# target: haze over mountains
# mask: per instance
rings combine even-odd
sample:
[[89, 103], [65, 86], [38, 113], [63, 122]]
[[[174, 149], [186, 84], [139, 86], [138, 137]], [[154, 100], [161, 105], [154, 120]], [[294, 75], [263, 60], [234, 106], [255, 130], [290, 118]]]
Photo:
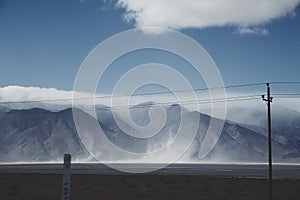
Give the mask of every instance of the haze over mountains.
[[[225, 121], [223, 130], [217, 143], [209, 154], [203, 159], [199, 159], [199, 152], [211, 118], [210, 116], [194, 111], [190, 111], [175, 103], [174, 105], [164, 106], [165, 112], [165, 121], [164, 125], [155, 136], [145, 139], [141, 138], [139, 139], [125, 133], [139, 134], [139, 131], [128, 123], [120, 111], [114, 116], [111, 110], [99, 105], [96, 109], [99, 123], [106, 135], [115, 145], [132, 152], [151, 152], [163, 147], [170, 142], [176, 135], [180, 122], [180, 115], [184, 115], [189, 119], [200, 116], [200, 120], [197, 134], [192, 144], [178, 162], [267, 162], [267, 148], [266, 125], [266, 113], [238, 108], [232, 112], [241, 114], [241, 116], [246, 113], [255, 120], [248, 120], [249, 124], [245, 119], [231, 117], [229, 121]], [[0, 162], [17, 162], [60, 161], [64, 153], [68, 152], [72, 154], [75, 161], [83, 162], [96, 161], [87, 151], [77, 135], [76, 128], [73, 120], [72, 109], [68, 108], [56, 112], [40, 108], [36, 108], [19, 110], [15, 110], [2, 106], [0, 110]], [[273, 107], [273, 154], [275, 162], [300, 162], [300, 113], [279, 107]], [[149, 113], [149, 107], [155, 107], [155, 102], [147, 102], [141, 106], [134, 107], [129, 110], [133, 121], [140, 126], [147, 126], [151, 121]], [[110, 161], [126, 162], [126, 158], [113, 155]], [[163, 117], [162, 113], [157, 110], [152, 111], [152, 116]], [[82, 111], [78, 110], [83, 116], [90, 120], [94, 120], [92, 117]], [[185, 134], [189, 134], [188, 128], [187, 130]], [[161, 162], [164, 162], [163, 157]]]

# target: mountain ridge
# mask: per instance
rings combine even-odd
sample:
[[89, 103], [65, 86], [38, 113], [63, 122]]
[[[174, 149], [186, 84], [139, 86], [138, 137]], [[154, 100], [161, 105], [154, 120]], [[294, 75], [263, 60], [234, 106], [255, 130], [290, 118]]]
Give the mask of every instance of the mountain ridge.
[[[39, 108], [25, 110], [11, 110], [5, 113], [0, 113], [0, 162], [19, 162], [48, 161], [56, 161], [61, 160], [62, 155], [67, 152], [72, 154], [75, 159], [82, 162], [87, 162], [95, 159], [85, 148], [77, 134], [76, 128], [73, 119], [72, 108], [59, 111], [51, 111]], [[219, 139], [213, 149], [204, 159], [200, 160], [198, 154], [202, 144], [204, 135], [207, 130], [211, 117], [202, 113], [184, 110], [186, 116], [199, 115], [200, 121], [196, 136], [192, 144], [179, 161], [198, 162], [206, 161], [245, 162], [249, 161], [254, 162], [265, 162], [267, 159], [267, 139], [264, 133], [259, 133], [246, 127], [246, 125], [235, 123], [231, 121], [225, 121], [223, 130]], [[165, 125], [157, 135], [147, 141], [139, 140], [133, 143], [134, 139], [120, 129], [113, 118], [111, 110], [98, 110], [97, 115], [102, 115], [98, 122], [110, 140], [119, 146], [134, 151], [143, 152], [152, 151], [165, 145], [176, 135], [176, 131], [180, 122], [180, 115], [182, 107], [178, 105], [165, 106], [167, 117]], [[295, 119], [293, 127], [284, 130], [286, 134], [280, 133], [274, 133], [273, 144], [273, 149], [274, 161], [283, 162], [299, 162], [300, 154], [299, 121]], [[138, 116], [149, 115], [149, 110], [139, 107], [135, 111]], [[252, 125], [252, 129], [259, 128]]]

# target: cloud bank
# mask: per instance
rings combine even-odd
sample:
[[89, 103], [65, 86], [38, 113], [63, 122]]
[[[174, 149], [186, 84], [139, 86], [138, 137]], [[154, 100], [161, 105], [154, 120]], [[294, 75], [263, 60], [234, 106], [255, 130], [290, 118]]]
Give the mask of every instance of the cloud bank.
[[53, 88], [47, 88], [33, 87], [13, 86], [8, 86], [6, 87], [0, 87], [0, 102], [15, 101], [39, 101], [48, 100], [52, 101], [58, 99], [71, 99], [73, 94], [73, 91], [68, 91], [60, 90]]
[[258, 28], [272, 21], [272, 20], [294, 15], [294, 11], [299, 4], [300, 0], [260, 0], [256, 1], [250, 0], [197, 0], [134, 0], [117, 0], [116, 6], [125, 10], [124, 19], [129, 22], [133, 21], [138, 28], [145, 27], [161, 27], [178, 29], [191, 28], [203, 28], [212, 27], [233, 26], [240, 27], [239, 33], [243, 34], [260, 34], [264, 35], [268, 32], [262, 28]]
[[[63, 105], [70, 107], [72, 104], [73, 91], [59, 90], [55, 88], [25, 87], [19, 86], [8, 86], [6, 87], [0, 87], [0, 109], [1, 106], [19, 109], [25, 109], [36, 106], [49, 109], [49, 107], [44, 105]], [[146, 96], [136, 96], [130, 100], [129, 105], [128, 104], [128, 97], [124, 98], [115, 96], [114, 105], [121, 106], [125, 109], [129, 106], [151, 101], [158, 103], [162, 103], [162, 105], [167, 105], [172, 104], [172, 102], [176, 103], [176, 99], [171, 95], [153, 95], [149, 96], [145, 95]], [[259, 99], [255, 99], [248, 101], [240, 101], [238, 104], [234, 101], [227, 101], [227, 110], [237, 107], [242, 107], [255, 110], [258, 109], [265, 109], [265, 104]], [[299, 112], [300, 112], [300, 103], [297, 98], [279, 99], [274, 98], [273, 105], [286, 106]], [[209, 101], [210, 98], [206, 91], [201, 93], [197, 92], [201, 107], [199, 111], [209, 114], [210, 112], [211, 104], [205, 101], [203, 105], [201, 102], [204, 98]], [[74, 104], [85, 105], [85, 103], [90, 103], [94, 96], [93, 94], [81, 93], [77, 93], [78, 100], [74, 100]], [[107, 106], [111, 106], [111, 98], [107, 95], [96, 94], [95, 103]], [[253, 95], [250, 93], [226, 91], [227, 97], [231, 97], [247, 95]], [[197, 105], [183, 102], [181, 104], [190, 110], [195, 110]], [[192, 94], [186, 93], [186, 99], [182, 99], [188, 103]], [[58, 109], [66, 107], [54, 107]], [[11, 103], [13, 102], [22, 102], [20, 103]]]

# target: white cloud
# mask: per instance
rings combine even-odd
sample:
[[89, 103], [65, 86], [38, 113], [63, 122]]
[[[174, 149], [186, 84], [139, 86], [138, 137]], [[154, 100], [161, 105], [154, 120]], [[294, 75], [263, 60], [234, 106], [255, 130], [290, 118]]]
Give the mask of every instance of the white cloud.
[[13, 101], [34, 101], [47, 100], [64, 99], [68, 99], [72, 98], [72, 96], [73, 92], [71, 91], [58, 90], [54, 88], [48, 88], [32, 87], [12, 86], [8, 86], [6, 87], [0, 87], [0, 102]]
[[269, 30], [268, 30], [264, 28], [256, 27], [254, 28], [239, 28], [236, 33], [240, 34], [241, 35], [262, 35], [264, 36], [269, 35]]
[[[0, 106], [7, 106], [16, 109], [26, 109], [34, 107], [38, 107], [56, 110], [63, 109], [71, 106], [72, 103], [73, 91], [60, 90], [53, 88], [27, 87], [17, 86], [8, 86], [6, 87], [0, 87]], [[113, 105], [120, 106], [125, 109], [129, 106], [150, 101], [167, 105], [178, 102], [172, 95], [153, 95], [151, 96], [136, 96], [130, 99], [129, 105], [128, 104], [128, 97], [116, 97]], [[264, 109], [265, 105], [260, 98], [258, 99], [246, 101], [240, 101], [237, 105], [236, 101], [227, 101], [227, 111], [236, 107], [246, 108], [254, 110], [259, 109]], [[211, 109], [210, 98], [208, 92], [202, 91], [204, 92], [197, 93], [201, 108], [198, 111], [210, 114]], [[273, 105], [283, 106], [289, 105], [288, 107], [297, 111], [300, 112], [299, 99], [288, 98], [290, 99], [275, 99]], [[80, 100], [73, 102], [79, 105], [91, 104], [91, 100], [94, 96], [93, 94], [81, 93], [77, 93], [76, 96]], [[197, 105], [186, 103], [193, 99], [191, 93], [186, 93], [186, 97], [182, 101], [183, 105], [190, 110], [195, 110]], [[103, 98], [103, 95], [96, 94], [96, 104], [100, 104], [110, 106], [111, 104], [111, 98]], [[226, 97], [234, 97], [248, 95], [256, 95], [261, 93], [239, 93], [227, 91]], [[29, 101], [28, 103], [7, 104], [7, 102], [26, 102]], [[63, 99], [63, 101], [59, 101], [58, 99]], [[64, 101], [68, 99], [70, 101]], [[213, 105], [217, 107], [217, 104]], [[54, 106], [59, 105], [61, 106]]]
[[[249, 0], [175, 0], [117, 0], [116, 6], [125, 9], [124, 19], [127, 21], [133, 21], [137, 27], [162, 27], [179, 29], [188, 28], [196, 28], [217, 27], [231, 25], [229, 26], [246, 27], [254, 27], [261, 26], [273, 20], [289, 15], [294, 16], [294, 9], [299, 5], [300, 0], [256, 0], [258, 1]], [[264, 29], [256, 30], [251, 29], [255, 34], [257, 31], [265, 35], [268, 31]], [[251, 31], [244, 28], [240, 30], [248, 32]]]
[[[47, 109], [52, 110], [60, 110], [71, 107], [72, 101], [67, 99], [72, 99], [73, 92], [71, 91], [58, 90], [54, 88], [27, 87], [17, 86], [9, 86], [5, 87], [0, 87], [0, 107], [6, 107], [10, 109], [26, 109], [38, 107]], [[63, 100], [59, 102], [57, 99]]]

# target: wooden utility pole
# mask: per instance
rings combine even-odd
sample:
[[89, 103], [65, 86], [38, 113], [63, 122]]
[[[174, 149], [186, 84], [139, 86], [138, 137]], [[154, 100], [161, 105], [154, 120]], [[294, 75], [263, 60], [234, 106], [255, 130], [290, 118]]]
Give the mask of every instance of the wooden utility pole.
[[273, 176], [272, 178], [272, 143], [271, 126], [271, 105], [273, 97], [270, 97], [270, 84], [268, 83], [266, 83], [267, 89], [267, 98], [265, 98], [265, 95], [262, 95], [262, 99], [267, 103], [268, 111], [268, 152], [269, 170], [269, 192], [270, 200], [274, 199], [273, 198], [272, 180]]

